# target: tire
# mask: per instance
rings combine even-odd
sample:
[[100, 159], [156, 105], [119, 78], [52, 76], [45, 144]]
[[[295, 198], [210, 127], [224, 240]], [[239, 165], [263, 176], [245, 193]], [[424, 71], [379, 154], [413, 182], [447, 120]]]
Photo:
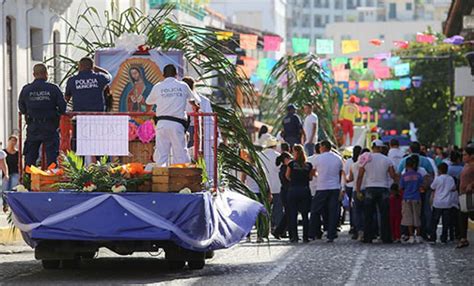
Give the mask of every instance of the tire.
[[208, 259], [210, 259], [214, 257], [215, 256], [215, 252], [213, 250], [211, 251], [206, 252], [205, 258]]
[[41, 261], [42, 263], [43, 269], [48, 270], [58, 269], [60, 266], [60, 260], [43, 260]]
[[191, 261], [188, 261], [188, 265], [190, 269], [194, 270], [198, 270], [203, 269], [203, 268], [205, 264], [205, 260], [195, 260]]
[[182, 270], [185, 266], [185, 261], [176, 261], [168, 260], [168, 265], [170, 270]]
[[65, 269], [75, 269], [79, 268], [80, 264], [80, 259], [76, 258], [77, 259], [71, 259], [61, 260], [62, 266]]

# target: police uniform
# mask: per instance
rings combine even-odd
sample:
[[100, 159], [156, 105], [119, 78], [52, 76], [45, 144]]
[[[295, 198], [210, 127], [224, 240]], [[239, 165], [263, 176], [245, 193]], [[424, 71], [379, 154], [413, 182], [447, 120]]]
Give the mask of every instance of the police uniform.
[[196, 94], [192, 92], [187, 84], [172, 77], [168, 77], [154, 86], [146, 100], [146, 104], [151, 105], [156, 105], [157, 124], [155, 152], [153, 157], [156, 164], [160, 166], [167, 164], [171, 149], [173, 156], [173, 163], [186, 163], [190, 162], [190, 158], [186, 148], [185, 131], [187, 129], [186, 124], [187, 120], [186, 115], [186, 111], [191, 111], [189, 101], [200, 102], [200, 98]]
[[292, 146], [295, 144], [300, 144], [301, 142], [301, 138], [302, 124], [300, 118], [294, 113], [288, 113], [283, 120], [283, 125], [284, 135], [283, 137], [286, 142]]
[[66, 97], [72, 97], [73, 111], [86, 112], [102, 112], [106, 110], [106, 103], [104, 95], [104, 89], [111, 81], [111, 74], [97, 73], [91, 70], [84, 70], [86, 71], [81, 71], [76, 75], [68, 79], [66, 87]]
[[27, 126], [27, 132], [24, 150], [26, 165], [35, 165], [38, 158], [40, 145], [43, 144], [45, 148], [47, 163], [48, 165], [57, 160], [59, 149], [59, 135], [58, 131], [60, 114], [64, 113], [66, 109], [66, 104], [63, 94], [57, 85], [49, 83], [42, 79], [35, 79], [32, 83], [24, 86], [20, 94], [18, 105], [21, 113], [25, 115]]

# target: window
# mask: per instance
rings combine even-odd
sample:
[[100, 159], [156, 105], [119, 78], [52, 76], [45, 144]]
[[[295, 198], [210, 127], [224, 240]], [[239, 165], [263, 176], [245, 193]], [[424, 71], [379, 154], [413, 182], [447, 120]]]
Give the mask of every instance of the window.
[[58, 84], [60, 83], [61, 79], [61, 69], [59, 57], [60, 55], [60, 35], [59, 31], [54, 31], [53, 34], [53, 55], [54, 75], [54, 82]]
[[396, 12], [396, 3], [390, 3], [389, 6], [389, 19], [395, 19], [397, 17]]
[[329, 0], [325, 0], [324, 8], [325, 6], [325, 8], [329, 8]]
[[314, 27], [322, 27], [324, 26], [322, 22], [322, 16], [320, 15], [314, 15]]
[[343, 3], [342, 1], [344, 0], [335, 0], [335, 4], [334, 8], [336, 9], [340, 9], [339, 10], [343, 9]]
[[303, 3], [303, 8], [309, 8], [310, 6], [310, 1], [308, 0], [304, 0]]
[[411, 11], [412, 9], [412, 3], [406, 3], [406, 9], [407, 11]]
[[351, 40], [351, 35], [341, 35], [341, 41], [344, 40]]
[[334, 22], [343, 22], [343, 16], [339, 15], [335, 15], [337, 16], [334, 16]]
[[325, 24], [329, 24], [330, 22], [330, 17], [331, 16], [327, 15], [325, 17]]
[[374, 7], [374, 0], [366, 0], [366, 6], [369, 7]]
[[321, 8], [322, 6], [322, 0], [314, 0], [314, 7], [317, 8]]
[[355, 2], [354, 4], [354, 0], [347, 0], [347, 5], [346, 3], [347, 9], [355, 9], [356, 7]]
[[42, 61], [43, 59], [43, 30], [38, 28], [30, 28], [30, 43], [31, 59], [35, 61]]
[[306, 28], [310, 27], [310, 15], [308, 14], [304, 14], [302, 20], [302, 27]]

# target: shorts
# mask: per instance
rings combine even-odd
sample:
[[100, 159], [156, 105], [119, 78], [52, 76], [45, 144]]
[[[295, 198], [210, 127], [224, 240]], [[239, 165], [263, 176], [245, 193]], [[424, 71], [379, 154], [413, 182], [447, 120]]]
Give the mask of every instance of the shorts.
[[353, 137], [354, 132], [353, 127], [353, 122], [350, 120], [346, 119], [342, 119], [341, 121], [340, 119], [341, 127], [342, 125], [343, 134], [349, 134], [350, 137]]
[[402, 203], [402, 218], [401, 225], [406, 226], [412, 226], [417, 227], [421, 226], [421, 201], [411, 200], [403, 200]]

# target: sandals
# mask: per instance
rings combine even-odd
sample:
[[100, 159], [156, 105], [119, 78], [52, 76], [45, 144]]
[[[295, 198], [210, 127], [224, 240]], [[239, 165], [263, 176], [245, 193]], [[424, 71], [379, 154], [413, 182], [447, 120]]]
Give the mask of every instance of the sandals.
[[458, 249], [466, 247], [470, 246], [469, 245], [469, 241], [466, 240], [462, 240], [461, 242], [460, 240], [456, 247]]

